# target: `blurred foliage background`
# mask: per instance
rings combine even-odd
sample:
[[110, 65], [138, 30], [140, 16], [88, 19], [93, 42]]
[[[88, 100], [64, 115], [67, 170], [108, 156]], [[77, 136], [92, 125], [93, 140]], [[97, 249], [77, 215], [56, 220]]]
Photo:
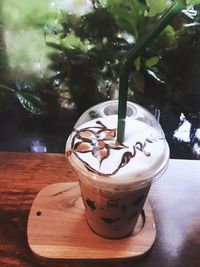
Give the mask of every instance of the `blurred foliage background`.
[[[58, 0], [37, 0], [33, 1], [1, 0], [0, 8], [0, 110], [9, 109], [15, 98], [30, 114], [46, 116], [59, 113], [60, 109], [76, 110], [80, 114], [89, 107], [102, 101], [112, 99], [117, 99], [120, 65], [121, 60], [135, 43], [150, 29], [160, 16], [173, 2], [169, 0], [78, 0], [74, 1]], [[148, 108], [154, 115], [158, 116], [168, 139], [172, 138], [174, 132], [180, 124], [180, 117], [182, 113], [192, 124], [191, 137], [194, 136], [200, 124], [200, 95], [199, 84], [200, 70], [199, 66], [200, 58], [200, 0], [184, 0], [185, 8], [172, 22], [144, 53], [132, 65], [129, 82], [129, 100], [139, 103]]]

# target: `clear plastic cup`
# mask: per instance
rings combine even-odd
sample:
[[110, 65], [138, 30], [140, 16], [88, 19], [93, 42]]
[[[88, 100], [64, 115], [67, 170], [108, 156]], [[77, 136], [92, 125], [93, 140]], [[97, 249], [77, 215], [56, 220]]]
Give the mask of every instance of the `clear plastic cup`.
[[127, 102], [127, 112], [124, 143], [119, 143], [116, 141], [118, 101], [110, 100], [99, 104], [91, 108], [84, 113], [82, 115], [74, 126], [74, 130], [67, 140], [66, 147], [66, 155], [71, 166], [76, 174], [79, 181], [85, 208], [86, 219], [89, 225], [94, 232], [106, 238], [118, 239], [130, 235], [133, 231], [143, 207], [150, 188], [153, 182], [164, 173], [167, 167], [169, 158], [169, 147], [166, 141], [162, 128], [152, 114], [138, 104]]

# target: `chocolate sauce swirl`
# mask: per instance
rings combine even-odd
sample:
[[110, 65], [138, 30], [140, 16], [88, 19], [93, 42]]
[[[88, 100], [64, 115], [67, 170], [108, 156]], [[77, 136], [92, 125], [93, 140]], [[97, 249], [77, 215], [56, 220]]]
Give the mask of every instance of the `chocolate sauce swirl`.
[[117, 150], [130, 148], [121, 143], [116, 141], [116, 129], [110, 129], [105, 126], [100, 120], [95, 123], [98, 125], [91, 127], [87, 127], [80, 130], [74, 130], [75, 133], [72, 139], [71, 146], [71, 151], [77, 159], [81, 161], [87, 170], [92, 172], [101, 176], [112, 176], [119, 172], [118, 171], [129, 163], [131, 159], [135, 157], [138, 152], [143, 153], [147, 157], [151, 156], [150, 152], [146, 151], [146, 147], [147, 143], [152, 143], [157, 139], [153, 138], [146, 138], [144, 142], [137, 141], [133, 146], [131, 151], [125, 151], [122, 156], [119, 164], [115, 170], [109, 173], [104, 173], [94, 168], [87, 162], [83, 160], [80, 156], [81, 153], [90, 153], [99, 160], [99, 168], [102, 162], [110, 156], [110, 150], [113, 149]]

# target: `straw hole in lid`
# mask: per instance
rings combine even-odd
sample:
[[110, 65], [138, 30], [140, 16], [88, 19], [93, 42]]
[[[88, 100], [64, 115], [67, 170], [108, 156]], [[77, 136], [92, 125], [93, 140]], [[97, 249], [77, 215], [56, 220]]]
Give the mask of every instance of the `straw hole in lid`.
[[[118, 103], [112, 103], [114, 104], [109, 104], [106, 106], [105, 107], [103, 111], [104, 114], [108, 116], [109, 115], [117, 115], [118, 113]], [[128, 106], [127, 105], [126, 115], [129, 117], [133, 116], [133, 114], [134, 116], [136, 112], [135, 111], [132, 107]]]

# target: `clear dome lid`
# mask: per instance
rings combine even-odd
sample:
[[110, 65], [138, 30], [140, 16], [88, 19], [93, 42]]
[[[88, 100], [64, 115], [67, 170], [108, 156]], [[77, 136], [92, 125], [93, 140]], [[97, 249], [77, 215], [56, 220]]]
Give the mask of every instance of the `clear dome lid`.
[[91, 182], [100, 183], [107, 188], [118, 185], [120, 189], [129, 187], [130, 188], [143, 187], [145, 184], [150, 183], [159, 177], [165, 170], [167, 166], [169, 158], [169, 148], [163, 131], [159, 123], [149, 111], [137, 104], [131, 102], [127, 102], [127, 111], [124, 143], [118, 143], [116, 139], [116, 132], [118, 104], [118, 100], [113, 100], [104, 102], [92, 107], [82, 114], [75, 125], [74, 130], [68, 139], [66, 146], [66, 151], [71, 151], [69, 159], [72, 166], [77, 172], [81, 176]]
[[[82, 114], [76, 123], [74, 127], [75, 129], [84, 123], [93, 119], [101, 118], [102, 117], [106, 117], [110, 115], [117, 115], [118, 113], [118, 100], [109, 100], [111, 101], [106, 101], [96, 105], [90, 108]], [[127, 101], [127, 109], [126, 116], [129, 117], [133, 118], [136, 120], [141, 121], [155, 128], [163, 134], [164, 134], [162, 129], [159, 123], [153, 115], [146, 109], [140, 105], [129, 101]]]

